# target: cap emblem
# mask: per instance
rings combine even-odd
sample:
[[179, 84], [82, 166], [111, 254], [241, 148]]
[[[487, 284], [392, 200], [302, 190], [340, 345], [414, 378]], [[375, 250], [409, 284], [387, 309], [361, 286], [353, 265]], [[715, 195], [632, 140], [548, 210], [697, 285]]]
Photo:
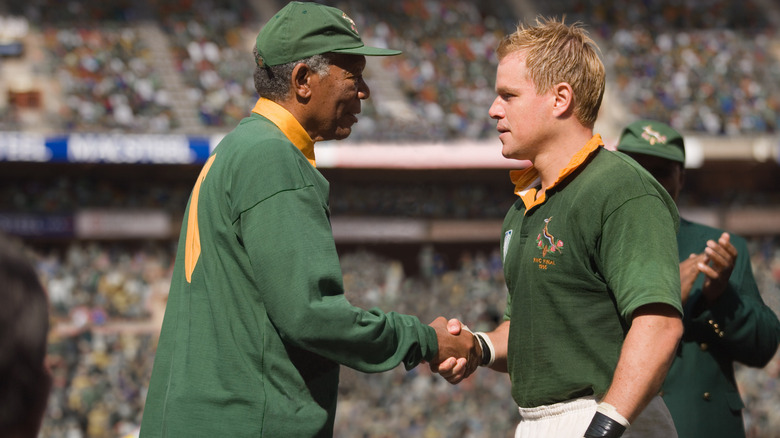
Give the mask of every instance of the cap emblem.
[[667, 140], [667, 136], [661, 135], [658, 131], [654, 131], [650, 125], [643, 127], [643, 131], [641, 135], [644, 139], [648, 141], [651, 145], [655, 145], [657, 143], [666, 144]]
[[354, 32], [354, 33], [359, 35], [355, 22], [345, 13], [342, 13], [342, 18], [343, 18], [350, 23], [351, 27], [351, 28]]

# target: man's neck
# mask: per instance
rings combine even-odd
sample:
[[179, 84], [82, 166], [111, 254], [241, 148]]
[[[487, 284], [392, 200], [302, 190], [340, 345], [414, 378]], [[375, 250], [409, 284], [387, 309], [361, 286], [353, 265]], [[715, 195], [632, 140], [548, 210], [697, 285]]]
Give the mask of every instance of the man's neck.
[[564, 136], [559, 136], [562, 140], [554, 143], [550, 143], [550, 146], [536, 156], [532, 162], [539, 174], [542, 188], [539, 192], [540, 194], [557, 180], [562, 170], [569, 164], [572, 159], [587, 143], [594, 135], [592, 130], [587, 128], [582, 127], [572, 135]]

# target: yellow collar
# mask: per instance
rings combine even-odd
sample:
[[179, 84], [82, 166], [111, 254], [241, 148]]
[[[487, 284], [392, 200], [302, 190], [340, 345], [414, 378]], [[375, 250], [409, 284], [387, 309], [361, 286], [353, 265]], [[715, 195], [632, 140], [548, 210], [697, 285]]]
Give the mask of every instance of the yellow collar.
[[547, 192], [552, 188], [556, 186], [579, 167], [600, 147], [604, 146], [601, 136], [596, 133], [586, 144], [586, 145], [575, 154], [565, 168], [562, 169], [554, 183], [549, 187], [537, 198], [537, 190], [536, 186], [540, 184], [540, 179], [539, 172], [532, 166], [522, 170], [516, 170], [510, 171], [510, 177], [515, 186], [514, 193], [522, 199], [527, 211], [533, 207], [541, 204], [545, 202]]
[[305, 156], [312, 166], [316, 167], [314, 148], [314, 142], [298, 121], [284, 108], [278, 104], [268, 99], [260, 97], [252, 111], [268, 119], [278, 127], [285, 135]]

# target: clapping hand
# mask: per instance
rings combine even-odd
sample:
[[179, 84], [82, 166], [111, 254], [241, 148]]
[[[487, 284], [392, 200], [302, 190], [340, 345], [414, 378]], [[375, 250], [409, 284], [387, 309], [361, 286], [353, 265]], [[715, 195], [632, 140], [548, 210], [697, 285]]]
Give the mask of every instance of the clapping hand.
[[681, 287], [681, 300], [683, 305], [685, 305], [689, 297], [696, 279], [701, 272], [698, 265], [702, 263], [706, 264], [709, 261], [705, 253], [699, 254], [692, 254], [686, 259], [679, 263]]
[[715, 301], [725, 290], [734, 267], [738, 253], [737, 249], [730, 243], [730, 238], [729, 234], [724, 232], [720, 237], [717, 242], [713, 240], [708, 241], [704, 253], [707, 257], [709, 263], [705, 262], [701, 262], [697, 265], [700, 271], [706, 275], [702, 290], [702, 294], [709, 303]]

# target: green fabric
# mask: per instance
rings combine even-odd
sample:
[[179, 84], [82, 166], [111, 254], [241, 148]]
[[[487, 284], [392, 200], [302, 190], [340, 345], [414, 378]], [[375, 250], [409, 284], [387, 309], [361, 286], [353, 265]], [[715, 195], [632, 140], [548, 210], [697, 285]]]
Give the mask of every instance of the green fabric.
[[603, 395], [610, 384], [633, 311], [641, 306], [652, 303], [666, 303], [681, 311], [679, 274], [675, 237], [678, 215], [674, 202], [649, 174], [624, 155], [601, 148], [585, 163], [559, 185], [548, 190], [546, 202], [527, 211], [521, 199], [509, 210], [503, 225], [504, 270], [509, 292], [505, 319], [510, 320], [508, 363], [513, 397], [519, 406], [529, 408], [587, 395]]
[[273, 66], [303, 59], [315, 55], [330, 52], [369, 56], [380, 56], [399, 55], [402, 51], [365, 46], [358, 32], [355, 22], [342, 11], [336, 8], [311, 2], [290, 2], [272, 17], [259, 33], [256, 39], [256, 48], [266, 66]]
[[654, 156], [685, 164], [685, 155], [684, 140], [681, 134], [680, 134], [667, 124], [658, 121], [648, 120], [639, 120], [625, 127], [621, 133], [617, 148], [618, 151], [630, 153], [636, 153]]
[[[684, 320], [685, 332], [677, 354], [663, 386], [663, 397], [673, 417], [680, 438], [707, 437], [737, 438], [746, 436], [741, 413], [744, 407], [735, 382], [733, 362], [737, 362], [756, 367], [763, 367], [772, 359], [780, 341], [780, 323], [774, 312], [762, 301], [753, 274], [746, 242], [739, 236], [731, 234], [731, 242], [739, 252], [726, 291], [710, 308], [705, 308], [701, 292], [705, 276], [700, 274], [686, 303]], [[717, 241], [724, 231], [682, 219], [678, 236], [679, 260], [687, 259], [690, 254], [704, 252], [707, 240]], [[713, 323], [717, 324], [722, 337], [715, 331]]]
[[329, 223], [328, 182], [268, 119], [255, 115], [243, 120], [216, 148], [214, 161], [201, 186], [198, 207], [198, 221], [202, 251], [188, 284], [184, 272], [185, 236], [190, 205], [185, 216], [172, 283], [143, 418], [141, 436], [309, 437], [332, 436], [340, 363], [364, 372], [387, 371], [402, 362], [408, 369], [435, 355], [438, 349], [435, 331], [412, 316], [351, 307], [344, 295], [339, 262]]

